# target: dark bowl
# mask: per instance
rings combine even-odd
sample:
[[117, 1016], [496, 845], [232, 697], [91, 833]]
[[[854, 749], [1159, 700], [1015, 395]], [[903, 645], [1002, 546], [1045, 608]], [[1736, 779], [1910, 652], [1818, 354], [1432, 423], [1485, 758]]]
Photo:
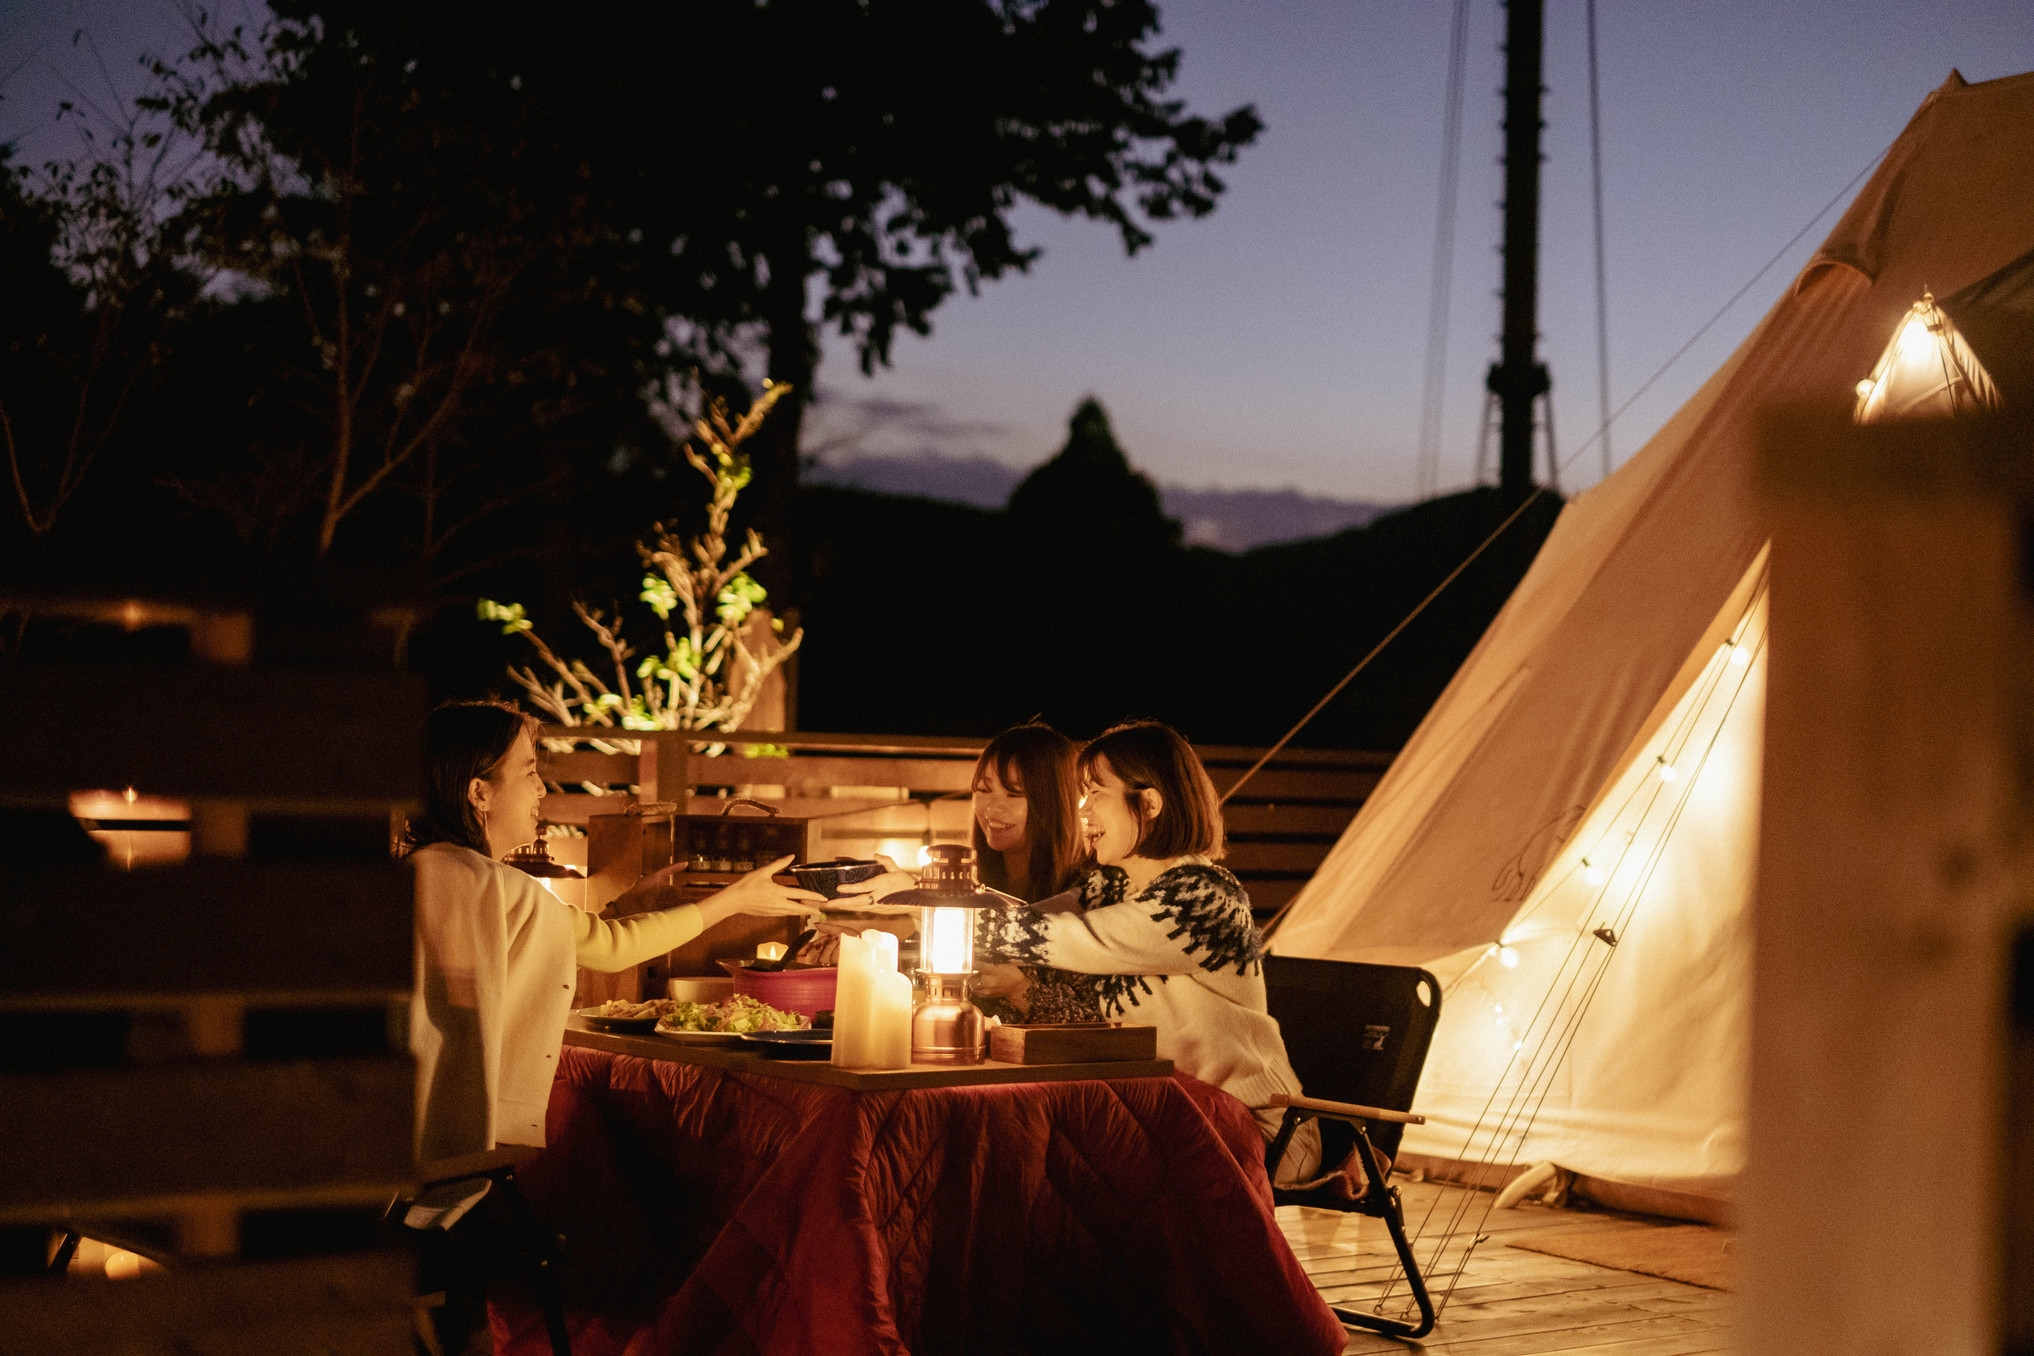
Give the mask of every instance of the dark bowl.
[[844, 884], [859, 883], [884, 874], [886, 868], [879, 862], [848, 858], [839, 858], [832, 862], [812, 863], [795, 865], [789, 870], [801, 887], [818, 893], [829, 899], [841, 898], [838, 887]]

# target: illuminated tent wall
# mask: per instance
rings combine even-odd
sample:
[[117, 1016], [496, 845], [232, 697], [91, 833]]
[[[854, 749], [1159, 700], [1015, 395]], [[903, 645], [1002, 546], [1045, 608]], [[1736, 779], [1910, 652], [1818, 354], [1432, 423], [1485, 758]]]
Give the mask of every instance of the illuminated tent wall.
[[1990, 357], [1985, 335], [2025, 324], [2034, 281], [2034, 74], [1969, 86], [1955, 73], [1923, 105], [1789, 293], [1690, 401], [1619, 471], [1567, 506], [1527, 576], [1274, 934], [1277, 954], [1424, 965], [1441, 977], [1448, 998], [1415, 1106], [1430, 1122], [1406, 1135], [1404, 1151], [1473, 1162], [1554, 1163], [1598, 1179], [1700, 1195], [1725, 1195], [1744, 1161], [1743, 1078], [1747, 1051], [1749, 938], [1745, 918], [1754, 876], [1764, 681], [1765, 540], [1751, 481], [1756, 419], [1770, 405], [1849, 398], [1924, 292], [1967, 288], [1941, 305], [2010, 402], [2027, 352]]

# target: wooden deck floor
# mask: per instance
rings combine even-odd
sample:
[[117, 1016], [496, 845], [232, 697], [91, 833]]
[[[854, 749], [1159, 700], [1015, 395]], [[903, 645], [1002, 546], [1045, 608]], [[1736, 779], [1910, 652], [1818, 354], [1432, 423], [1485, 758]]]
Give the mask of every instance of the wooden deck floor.
[[[1438, 1305], [1455, 1270], [1461, 1270], [1434, 1333], [1414, 1345], [1351, 1328], [1347, 1356], [1418, 1351], [1464, 1356], [1683, 1356], [1731, 1351], [1731, 1296], [1727, 1293], [1507, 1247], [1504, 1234], [1559, 1226], [1655, 1228], [1642, 1219], [1581, 1210], [1551, 1210], [1534, 1206], [1485, 1214], [1487, 1192], [1465, 1202], [1463, 1189], [1399, 1180], [1418, 1254]], [[1300, 1207], [1282, 1207], [1278, 1217], [1297, 1255], [1329, 1301], [1356, 1309], [1374, 1304], [1396, 1272], [1390, 1240], [1381, 1221]], [[1387, 1296], [1384, 1313], [1396, 1315], [1407, 1298], [1401, 1282]], [[1462, 1252], [1479, 1230], [1485, 1239]], [[1428, 1265], [1442, 1239], [1438, 1265]]]

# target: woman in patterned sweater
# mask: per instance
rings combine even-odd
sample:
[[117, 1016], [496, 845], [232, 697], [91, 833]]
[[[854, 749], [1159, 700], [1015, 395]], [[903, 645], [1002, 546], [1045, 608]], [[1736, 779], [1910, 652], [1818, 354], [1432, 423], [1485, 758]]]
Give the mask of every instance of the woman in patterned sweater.
[[[1084, 912], [1046, 913], [1019, 908], [983, 910], [977, 944], [984, 959], [1067, 972], [1086, 1010], [1054, 1015], [1056, 1021], [1078, 1016], [1146, 1023], [1157, 1027], [1158, 1052], [1183, 1072], [1224, 1089], [1252, 1109], [1267, 1140], [1277, 1131], [1282, 1111], [1268, 1105], [1273, 1094], [1300, 1094], [1275, 1021], [1268, 1013], [1262, 970], [1262, 941], [1241, 883], [1217, 863], [1224, 852], [1219, 800], [1196, 754], [1180, 735], [1160, 723], [1139, 721], [1116, 726], [1089, 744], [1080, 755], [1082, 824], [1097, 867], [1083, 885]], [[1287, 1152], [1280, 1177], [1305, 1177], [1319, 1160], [1317, 1134]]]

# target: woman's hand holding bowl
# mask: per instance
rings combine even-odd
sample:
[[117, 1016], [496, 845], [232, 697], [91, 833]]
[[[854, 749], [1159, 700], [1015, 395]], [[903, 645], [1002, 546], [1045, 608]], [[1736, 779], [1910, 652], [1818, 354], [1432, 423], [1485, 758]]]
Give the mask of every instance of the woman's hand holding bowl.
[[[825, 903], [823, 897], [814, 892], [778, 883], [772, 878], [795, 861], [795, 856], [785, 856], [745, 874], [738, 880], [722, 889], [699, 905], [704, 926], [710, 928], [728, 917], [739, 914], [762, 916], [801, 916], [815, 912]], [[673, 873], [683, 868], [673, 867], [657, 873], [650, 880]]]
[[913, 875], [899, 868], [893, 860], [878, 853], [874, 859], [886, 868], [885, 873], [864, 881], [840, 884], [837, 888], [838, 898], [826, 902], [827, 908], [859, 912], [906, 915], [915, 913], [915, 908], [907, 905], [885, 905], [879, 902], [885, 896], [916, 887], [919, 881]]

